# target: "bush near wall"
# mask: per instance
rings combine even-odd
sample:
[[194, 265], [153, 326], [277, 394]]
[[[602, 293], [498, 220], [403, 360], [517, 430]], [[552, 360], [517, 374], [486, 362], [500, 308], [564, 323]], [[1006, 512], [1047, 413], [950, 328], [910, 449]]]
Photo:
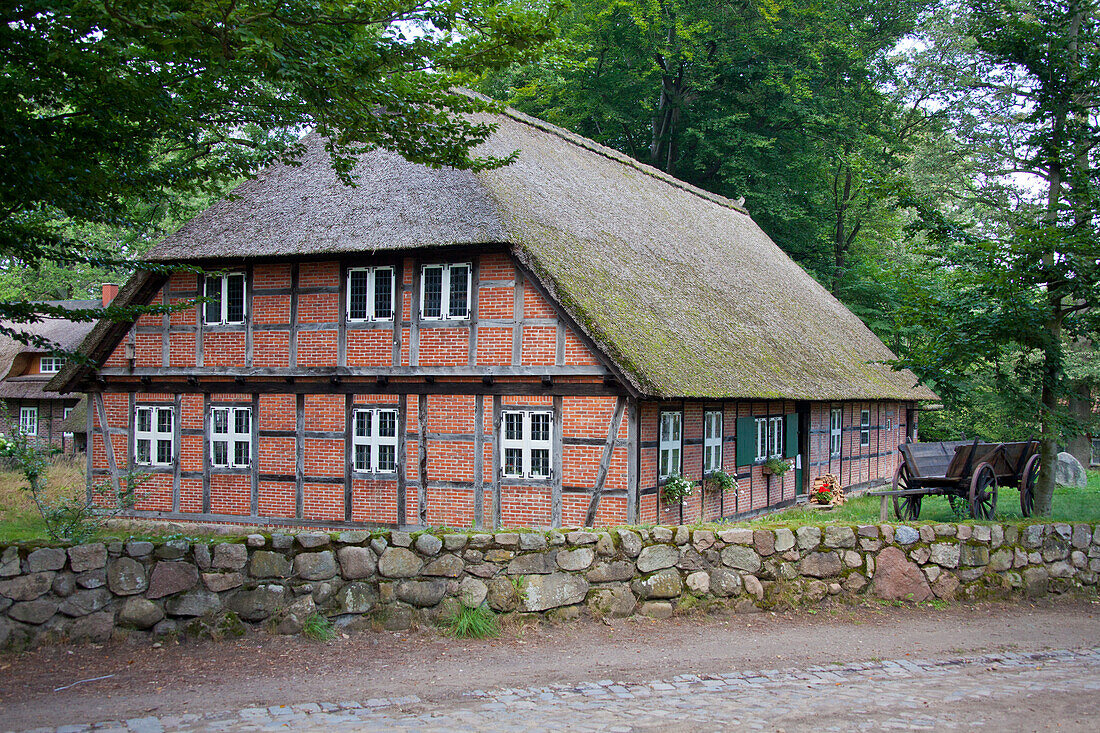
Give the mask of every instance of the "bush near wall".
[[0, 648], [19, 648], [50, 641], [101, 641], [126, 635], [238, 635], [254, 627], [278, 634], [300, 634], [305, 620], [317, 612], [330, 617], [339, 629], [405, 629], [416, 624], [443, 623], [463, 606], [566, 620], [581, 617], [622, 617], [639, 614], [663, 619], [690, 609], [743, 612], [818, 603], [830, 596], [853, 599], [863, 596], [916, 601], [1040, 595], [1096, 586], [1100, 570], [1100, 525], [1056, 524], [806, 526], [795, 529], [719, 529], [651, 527], [540, 532], [446, 533], [392, 531], [250, 535], [241, 542], [133, 541], [50, 547], [12, 545], [0, 549]]

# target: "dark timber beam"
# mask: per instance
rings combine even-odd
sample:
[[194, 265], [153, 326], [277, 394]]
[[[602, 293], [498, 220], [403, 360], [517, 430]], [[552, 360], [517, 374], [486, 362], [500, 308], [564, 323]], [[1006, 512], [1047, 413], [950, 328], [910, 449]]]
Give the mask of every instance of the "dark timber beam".
[[600, 499], [603, 491], [611, 461], [617, 436], [619, 432], [627, 401], [625, 397], [621, 397], [617, 400], [609, 428], [608, 436], [597, 472], [590, 502], [586, 515], [585, 525], [590, 527], [594, 525]]
[[116, 499], [121, 495], [120, 484], [120, 476], [113, 447], [113, 442], [105, 408], [102, 392], [93, 392], [92, 396], [100, 427], [100, 431], [102, 436], [113, 489]]

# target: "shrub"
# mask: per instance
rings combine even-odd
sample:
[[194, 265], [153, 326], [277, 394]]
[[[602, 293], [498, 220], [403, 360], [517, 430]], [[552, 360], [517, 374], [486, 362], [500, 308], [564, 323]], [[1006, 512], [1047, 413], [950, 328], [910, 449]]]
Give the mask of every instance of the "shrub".
[[308, 638], [315, 641], [325, 642], [333, 640], [336, 636], [336, 632], [332, 621], [325, 616], [318, 612], [314, 612], [307, 617], [303, 623], [302, 634]]
[[490, 610], [483, 607], [473, 608], [463, 607], [453, 616], [447, 620], [446, 633], [451, 636], [458, 638], [490, 638], [498, 636], [500, 631], [497, 615]]

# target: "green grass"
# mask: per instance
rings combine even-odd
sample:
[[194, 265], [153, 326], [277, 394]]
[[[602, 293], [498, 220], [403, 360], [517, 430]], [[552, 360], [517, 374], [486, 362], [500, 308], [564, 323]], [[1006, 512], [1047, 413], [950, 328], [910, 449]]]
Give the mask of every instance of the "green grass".
[[499, 636], [500, 628], [496, 614], [484, 607], [474, 608], [463, 607], [453, 616], [446, 621], [446, 634], [458, 638], [490, 638]]
[[[853, 499], [842, 506], [829, 511], [794, 508], [747, 522], [750, 526], [793, 526], [827, 524], [869, 524], [879, 522], [880, 497], [861, 496]], [[1055, 492], [1051, 515], [1047, 517], [1031, 517], [1030, 521], [1100, 522], [1100, 471], [1088, 471], [1087, 488], [1058, 487]], [[950, 522], [959, 521], [953, 512], [946, 497], [924, 497], [918, 522]], [[1001, 488], [998, 493], [996, 521], [1018, 521], [1023, 519], [1020, 509], [1019, 492], [1015, 489]], [[889, 496], [889, 522], [897, 522]]]
[[302, 634], [308, 638], [315, 641], [326, 642], [335, 639], [336, 633], [335, 628], [331, 620], [318, 612], [314, 612], [305, 619], [302, 629]]

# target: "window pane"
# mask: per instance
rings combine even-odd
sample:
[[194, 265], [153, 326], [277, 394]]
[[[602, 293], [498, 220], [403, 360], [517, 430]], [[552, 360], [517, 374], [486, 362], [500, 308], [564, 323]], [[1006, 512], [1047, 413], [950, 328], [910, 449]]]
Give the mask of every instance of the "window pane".
[[245, 309], [245, 279], [243, 274], [226, 275], [226, 323], [239, 323], [244, 321]]
[[450, 267], [450, 283], [449, 314], [450, 318], [466, 318], [468, 314], [467, 291], [469, 276], [469, 267], [465, 265], [458, 265]]
[[661, 450], [660, 455], [660, 475], [664, 477], [669, 475], [668, 467], [669, 459], [669, 451], [665, 450]]
[[550, 453], [548, 449], [532, 449], [531, 454], [531, 475], [534, 477], [540, 477], [544, 478], [550, 476]]
[[204, 306], [205, 312], [205, 321], [208, 323], [221, 323], [221, 302], [222, 280], [220, 277], [206, 277], [204, 283], [204, 294], [207, 300]]
[[391, 472], [395, 471], [395, 446], [389, 445], [380, 445], [378, 448], [378, 465], [377, 470], [381, 472]]
[[212, 432], [216, 434], [224, 434], [228, 432], [228, 423], [227, 410], [216, 408], [212, 410]]
[[671, 430], [670, 426], [671, 422], [669, 415], [661, 415], [661, 430], [660, 439], [662, 442], [666, 442], [670, 440], [670, 434]]
[[212, 465], [219, 466], [224, 466], [228, 465], [228, 441], [213, 441], [213, 448]]
[[531, 432], [530, 439], [533, 441], [550, 441], [550, 429], [551, 415], [547, 413], [531, 413]]
[[704, 453], [704, 464], [706, 469], [710, 470], [713, 464], [713, 447], [707, 446]]
[[151, 447], [149, 439], [139, 439], [137, 442], [137, 462], [142, 463], [149, 463], [151, 459]]
[[161, 433], [172, 433], [172, 410], [165, 408], [157, 409], [157, 431]]
[[363, 320], [368, 318], [368, 289], [369, 271], [360, 269], [349, 271], [348, 289], [349, 297], [348, 318], [352, 320]]
[[366, 410], [360, 410], [355, 413], [354, 435], [357, 437], [368, 437], [371, 433], [371, 412]]
[[505, 450], [505, 462], [504, 473], [509, 476], [517, 477], [522, 475], [522, 450], [518, 448], [509, 448]]
[[250, 410], [246, 409], [237, 409], [235, 412], [235, 432], [239, 434], [247, 434], [250, 430]]
[[676, 441], [680, 440], [680, 413], [675, 413], [671, 416], [672, 430], [671, 440]]
[[355, 469], [361, 471], [369, 471], [371, 467], [370, 458], [370, 447], [366, 445], [357, 445], [355, 448]]
[[509, 440], [522, 440], [522, 431], [523, 417], [522, 413], [506, 413], [504, 417], [505, 421], [505, 438]]
[[378, 412], [379, 420], [378, 433], [379, 437], [396, 437], [397, 433], [397, 416], [395, 411], [389, 410], [384, 410]]
[[157, 463], [170, 463], [172, 456], [172, 442], [169, 440], [157, 440]]
[[234, 465], [243, 466], [249, 465], [250, 461], [249, 459], [250, 445], [249, 441], [234, 441]]
[[442, 278], [443, 274], [442, 267], [436, 266], [423, 268], [422, 317], [432, 319], [442, 318]]
[[375, 271], [374, 318], [381, 320], [387, 320], [393, 318], [393, 303], [394, 271], [389, 268], [383, 268]]
[[149, 432], [151, 429], [151, 410], [147, 409], [139, 409], [137, 412], [137, 430], [141, 432]]
[[679, 449], [672, 449], [670, 452], [670, 462], [669, 469], [670, 473], [680, 474], [680, 453]]

